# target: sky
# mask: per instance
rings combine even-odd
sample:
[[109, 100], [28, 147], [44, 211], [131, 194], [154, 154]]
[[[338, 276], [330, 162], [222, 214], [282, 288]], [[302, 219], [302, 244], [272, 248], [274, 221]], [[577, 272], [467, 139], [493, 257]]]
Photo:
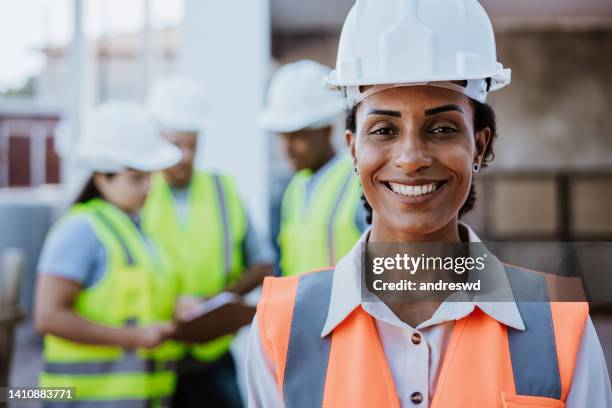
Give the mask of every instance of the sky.
[[[29, 77], [38, 74], [45, 66], [44, 56], [37, 50], [49, 45], [64, 45], [69, 43], [73, 32], [73, 0], [0, 0], [0, 90], [19, 88]], [[83, 0], [84, 30], [88, 37], [95, 38], [103, 34], [115, 34], [138, 31], [142, 28], [144, 21], [144, 5], [146, 0]], [[183, 0], [151, 0], [152, 27], [159, 27], [179, 24], [183, 15]]]

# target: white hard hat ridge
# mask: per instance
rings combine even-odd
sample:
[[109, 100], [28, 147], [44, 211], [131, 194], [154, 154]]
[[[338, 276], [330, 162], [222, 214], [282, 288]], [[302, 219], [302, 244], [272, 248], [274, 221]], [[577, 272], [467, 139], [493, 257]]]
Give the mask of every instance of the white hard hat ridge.
[[[510, 71], [497, 61], [495, 38], [490, 19], [483, 8], [477, 0], [358, 0], [347, 16], [340, 38], [336, 67], [327, 79], [328, 87], [341, 90], [366, 85], [397, 84], [416, 85], [454, 81], [476, 81], [471, 86], [467, 86], [464, 94], [484, 102], [487, 92], [499, 89], [510, 83]], [[486, 92], [482, 94], [483, 86]]]
[[77, 147], [77, 156], [89, 170], [100, 172], [116, 172], [128, 168], [144, 171], [153, 171], [165, 169], [178, 163], [182, 157], [179, 149], [163, 139], [150, 116], [145, 109], [136, 103], [124, 101], [110, 101], [96, 107], [85, 124], [85, 130]]
[[333, 125], [344, 109], [344, 103], [341, 97], [325, 88], [325, 77], [329, 75], [331, 69], [314, 61], [308, 60], [304, 60], [285, 65], [278, 70], [272, 79], [265, 108], [260, 115], [259, 122], [263, 129], [273, 132], [292, 132], [309, 128], [320, 128]]
[[206, 93], [202, 84], [198, 81], [183, 77], [170, 77], [158, 81], [153, 84], [147, 96], [146, 105], [147, 109], [156, 121], [163, 129], [179, 131], [191, 131], [200, 132], [204, 126], [207, 110], [207, 106]]

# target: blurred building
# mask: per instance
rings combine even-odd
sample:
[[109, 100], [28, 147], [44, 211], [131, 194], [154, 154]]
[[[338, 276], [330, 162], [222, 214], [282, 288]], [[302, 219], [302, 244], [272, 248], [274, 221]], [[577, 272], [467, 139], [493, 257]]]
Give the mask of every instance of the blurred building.
[[[59, 183], [61, 166], [54, 142], [56, 126], [61, 119], [68, 116], [71, 100], [70, 94], [74, 80], [71, 64], [70, 45], [43, 48], [39, 50], [45, 57], [46, 65], [40, 75], [33, 80], [33, 95], [29, 97], [10, 97], [0, 98], [0, 187], [23, 187]], [[87, 43], [85, 47], [85, 74], [91, 87], [89, 105], [111, 99], [143, 100], [150, 80], [173, 73], [176, 54], [178, 31], [176, 26], [152, 31], [151, 40], [152, 54], [147, 62], [143, 53], [145, 39], [144, 32], [105, 37]]]
[[[151, 55], [148, 61], [144, 51], [146, 40], [144, 32], [103, 37], [95, 41], [89, 41], [86, 46], [85, 58], [89, 60], [88, 73], [96, 90], [95, 103], [111, 99], [125, 99], [139, 101], [143, 100], [148, 86], [152, 79], [174, 73], [178, 39], [178, 27], [168, 27], [151, 31]], [[47, 63], [45, 69], [37, 79], [37, 90], [36, 99], [48, 103], [52, 101], [68, 101], [66, 90], [70, 89], [72, 78], [69, 46], [44, 48], [40, 50], [45, 56]]]
[[0, 187], [26, 187], [59, 182], [60, 165], [59, 160], [54, 148], [53, 132], [61, 116], [61, 111], [54, 107], [27, 100], [12, 100], [8, 102], [0, 103]]

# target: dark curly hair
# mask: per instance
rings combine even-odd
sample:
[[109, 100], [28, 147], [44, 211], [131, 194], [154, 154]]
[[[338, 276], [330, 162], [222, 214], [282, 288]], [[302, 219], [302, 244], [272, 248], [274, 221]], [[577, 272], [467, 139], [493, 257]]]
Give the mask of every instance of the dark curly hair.
[[[73, 204], [86, 203], [91, 200], [97, 198], [102, 198], [102, 193], [98, 188], [95, 183], [95, 175], [92, 174], [88, 180], [82, 188], [76, 199], [74, 200]], [[115, 177], [115, 173], [108, 173], [104, 174], [109, 178]]]
[[[474, 112], [474, 129], [476, 133], [488, 127], [491, 133], [491, 138], [483, 156], [483, 160], [480, 167], [484, 168], [487, 167], [489, 163], [493, 161], [495, 157], [493, 146], [494, 142], [497, 137], [496, 115], [493, 109], [490, 105], [470, 99]], [[472, 182], [468, 196], [460, 209], [459, 214], [460, 218], [473, 209], [476, 199], [476, 192], [473, 180]], [[346, 129], [356, 134], [356, 113], [359, 105], [356, 105], [346, 113]], [[369, 225], [372, 221], [372, 209], [362, 192], [362, 200], [367, 212], [367, 216], [366, 220]]]

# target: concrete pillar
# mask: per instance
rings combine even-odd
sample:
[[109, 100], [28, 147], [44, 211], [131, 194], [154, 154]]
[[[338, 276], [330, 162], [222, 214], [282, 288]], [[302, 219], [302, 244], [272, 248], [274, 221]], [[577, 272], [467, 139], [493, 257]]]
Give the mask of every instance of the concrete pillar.
[[257, 115], [262, 105], [270, 64], [270, 31], [269, 0], [226, 0], [221, 2], [209, 0], [185, 0], [185, 16], [182, 28], [178, 59], [177, 74], [184, 75], [203, 81], [210, 97], [210, 116], [198, 157], [199, 167], [230, 173], [237, 178], [240, 191], [255, 225], [261, 231], [267, 231], [268, 219], [268, 149], [266, 136], [257, 129]]
[[72, 88], [68, 108], [69, 129], [64, 129], [67, 140], [61, 142], [66, 149], [62, 155], [62, 167], [60, 171], [60, 177], [63, 183], [71, 185], [78, 183], [73, 176], [74, 160], [72, 159], [74, 150], [81, 130], [83, 109], [81, 105], [83, 102], [83, 84], [84, 80], [83, 69], [83, 59], [85, 44], [83, 29], [83, 0], [73, 0], [73, 33], [70, 51], [70, 77], [73, 79], [71, 83]]

